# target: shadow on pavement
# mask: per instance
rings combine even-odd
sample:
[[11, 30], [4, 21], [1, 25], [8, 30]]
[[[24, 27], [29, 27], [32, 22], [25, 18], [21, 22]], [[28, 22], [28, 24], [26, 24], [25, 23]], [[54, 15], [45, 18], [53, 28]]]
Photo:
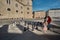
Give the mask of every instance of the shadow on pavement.
[[[60, 34], [60, 27], [52, 24], [50, 24], [50, 31]], [[51, 28], [52, 28], [52, 29], [51, 30]]]
[[22, 32], [24, 27], [22, 25], [18, 24], [17, 24], [16, 25]]
[[23, 34], [10, 33], [4, 33], [0, 34], [0, 40], [60, 40], [60, 35], [44, 35], [46, 34], [42, 35], [38, 35], [30, 31], [28, 31]]
[[8, 26], [8, 24], [4, 25], [0, 28], [0, 33], [7, 33], [8, 29], [9, 24]]
[[[39, 35], [31, 31], [29, 31], [29, 30], [24, 33], [20, 34], [16, 33], [8, 33], [8, 25], [3, 25], [2, 29], [1, 27], [0, 30], [0, 40], [60, 40], [60, 35], [49, 35], [45, 34]], [[20, 24], [17, 24], [18, 28], [20, 28], [22, 32], [23, 28], [22, 30], [23, 26], [19, 25]], [[4, 33], [5, 32], [7, 33]]]
[[54, 21], [52, 22], [60, 26], [60, 20], [56, 20]]

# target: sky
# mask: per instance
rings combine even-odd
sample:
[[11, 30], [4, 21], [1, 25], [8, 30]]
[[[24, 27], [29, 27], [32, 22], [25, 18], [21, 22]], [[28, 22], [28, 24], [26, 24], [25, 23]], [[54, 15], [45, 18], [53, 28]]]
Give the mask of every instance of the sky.
[[33, 9], [33, 11], [43, 10], [46, 11], [52, 8], [60, 8], [60, 0], [33, 0], [32, 4], [33, 3], [32, 5]]

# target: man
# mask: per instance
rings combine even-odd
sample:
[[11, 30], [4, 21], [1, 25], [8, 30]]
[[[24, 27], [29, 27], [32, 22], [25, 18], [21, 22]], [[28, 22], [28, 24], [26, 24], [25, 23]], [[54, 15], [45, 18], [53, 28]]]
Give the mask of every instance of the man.
[[47, 20], [48, 26], [47, 24], [48, 30], [50, 29], [50, 25], [51, 21], [52, 21], [50, 16], [47, 16]]

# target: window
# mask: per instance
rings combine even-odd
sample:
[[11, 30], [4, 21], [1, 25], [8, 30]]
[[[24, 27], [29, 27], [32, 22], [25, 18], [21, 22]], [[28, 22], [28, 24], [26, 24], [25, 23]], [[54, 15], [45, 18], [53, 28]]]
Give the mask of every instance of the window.
[[29, 12], [26, 13], [29, 14]]
[[7, 0], [7, 4], [10, 4], [10, 0]]
[[23, 8], [21, 5], [21, 10]]
[[11, 9], [9, 8], [6, 9], [9, 11], [11, 11]]
[[23, 13], [23, 11], [20, 12]]
[[9, 0], [9, 4], [10, 4], [10, 0]]
[[15, 11], [18, 13], [18, 10]]
[[27, 0], [27, 4], [29, 5], [29, 0]]
[[0, 15], [1, 17], [1, 13]]
[[18, 7], [18, 4], [16, 2], [16, 7]]
[[6, 0], [7, 2], [8, 5], [8, 0]]
[[26, 9], [29, 10], [29, 7]]

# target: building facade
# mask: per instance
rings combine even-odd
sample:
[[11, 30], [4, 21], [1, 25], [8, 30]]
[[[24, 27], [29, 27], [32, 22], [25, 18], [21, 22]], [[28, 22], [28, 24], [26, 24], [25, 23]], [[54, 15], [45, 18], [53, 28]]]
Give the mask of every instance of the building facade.
[[45, 15], [45, 11], [41, 10], [39, 11], [34, 11], [33, 14], [33, 18], [36, 19], [40, 19], [44, 18], [46, 14]]
[[54, 26], [55, 24], [58, 28], [59, 25], [60, 28], [60, 8], [55, 8], [48, 10], [47, 13], [51, 18], [52, 20], [51, 24], [52, 22]]
[[0, 19], [11, 18], [20, 18], [27, 19], [32, 18], [32, 0], [0, 0]]
[[48, 10], [47, 14], [52, 18], [52, 20], [56, 19], [60, 19], [60, 8], [56, 8]]

